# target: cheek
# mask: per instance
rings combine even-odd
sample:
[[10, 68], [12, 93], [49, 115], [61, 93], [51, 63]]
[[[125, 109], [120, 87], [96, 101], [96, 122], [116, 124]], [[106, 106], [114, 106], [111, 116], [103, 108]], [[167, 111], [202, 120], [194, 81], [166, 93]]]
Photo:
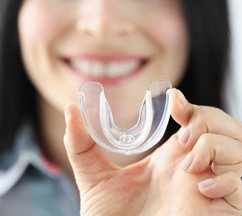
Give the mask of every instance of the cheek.
[[149, 34], [150, 38], [153, 42], [156, 47], [158, 47], [158, 58], [157, 65], [161, 68], [163, 72], [163, 76], [171, 81], [173, 86], [177, 86], [181, 80], [184, 75], [186, 66], [188, 59], [188, 53], [189, 45], [187, 31], [182, 15], [175, 11], [160, 15], [154, 16], [152, 20], [149, 20], [149, 24], [147, 26], [147, 31]]
[[184, 29], [178, 24], [173, 22], [170, 20], [165, 23], [159, 28], [157, 28], [156, 32], [154, 32], [153, 36], [156, 41], [160, 44], [166, 46], [172, 47], [176, 47], [178, 46], [186, 43], [186, 38]]
[[60, 14], [63, 14], [61, 8], [54, 8], [53, 5], [48, 4], [46, 0], [26, 0], [23, 4], [20, 12], [18, 21], [20, 37], [29, 43], [30, 42], [47, 43], [50, 41], [55, 39], [59, 33], [61, 29], [60, 28], [63, 24]]
[[181, 12], [180, 12], [176, 10], [171, 10], [173, 11], [167, 11], [166, 13], [154, 15], [148, 22], [147, 25], [147, 30], [154, 41], [162, 48], [177, 48], [180, 46], [186, 46], [187, 44], [187, 31], [183, 16], [182, 16]]

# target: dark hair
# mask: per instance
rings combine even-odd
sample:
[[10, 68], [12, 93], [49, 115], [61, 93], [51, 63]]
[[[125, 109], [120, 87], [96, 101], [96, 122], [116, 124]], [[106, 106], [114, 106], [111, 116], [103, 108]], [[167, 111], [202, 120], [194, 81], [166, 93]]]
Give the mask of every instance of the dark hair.
[[188, 30], [190, 37], [190, 42], [191, 46], [190, 51], [190, 57], [185, 77], [181, 83], [180, 88], [189, 100], [196, 104], [200, 104], [221, 107], [222, 105], [222, 99], [221, 92], [224, 77], [228, 62], [229, 44], [229, 18], [227, 4], [227, 0], [205, 0], [201, 1], [183, 0], [184, 15], [187, 22]]
[[16, 0], [1, 0], [0, 3], [0, 153], [6, 149], [12, 147], [14, 136], [21, 124], [28, 119], [36, 119], [37, 117], [35, 97], [35, 90], [26, 75], [23, 63], [21, 58], [18, 37], [18, 30], [17, 26], [18, 12], [22, 1]]
[[[221, 107], [221, 97], [220, 92], [225, 69], [227, 62], [229, 34], [228, 15], [226, 0], [205, 0], [201, 1], [187, 0], [181, 0], [188, 29], [190, 40], [190, 56], [185, 77], [183, 79], [179, 87], [190, 101], [194, 103], [210, 105]], [[0, 152], [4, 151], [12, 146], [14, 135], [23, 122], [27, 120], [31, 121], [36, 126], [38, 125], [37, 118], [36, 91], [28, 79], [22, 62], [18, 40], [18, 31], [17, 24], [18, 12], [22, 1], [18, 0], [1, 0], [0, 3]]]

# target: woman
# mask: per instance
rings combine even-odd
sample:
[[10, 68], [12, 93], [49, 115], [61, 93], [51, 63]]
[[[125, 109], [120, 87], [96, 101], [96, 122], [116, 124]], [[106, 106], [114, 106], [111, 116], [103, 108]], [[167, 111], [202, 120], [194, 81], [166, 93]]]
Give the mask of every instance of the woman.
[[[73, 167], [76, 183], [81, 195], [81, 215], [190, 215], [196, 213], [200, 215], [241, 215], [241, 191], [240, 187], [241, 153], [240, 124], [219, 110], [207, 107], [199, 107], [189, 104], [179, 91], [174, 90], [172, 116], [182, 128], [152, 154], [142, 160], [122, 169], [108, 161], [116, 163], [117, 155], [107, 160], [88, 136], [81, 121], [79, 111], [74, 104], [66, 106], [66, 127], [64, 122], [63, 111], [66, 104], [75, 102], [78, 87], [84, 80], [96, 80], [102, 82], [113, 101], [119, 96], [128, 101], [141, 96], [141, 88], [150, 80], [162, 77], [170, 80], [174, 86], [179, 87], [192, 103], [221, 106], [220, 90], [227, 57], [228, 39], [227, 9], [225, 1], [202, 2], [186, 1], [124, 1], [104, 0], [84, 1], [38, 0], [12, 1], [3, 0], [1, 4], [1, 69], [0, 114], [2, 181], [2, 195], [0, 206], [4, 215], [12, 215], [20, 212], [25, 215], [77, 215], [79, 210], [77, 194], [73, 185], [74, 179], [72, 172]], [[63, 134], [65, 143], [71, 166], [68, 161], [63, 144]], [[131, 95], [126, 93], [131, 89], [135, 89]], [[230, 126], [220, 128], [223, 122]], [[125, 116], [120, 112], [120, 118], [130, 118]], [[186, 162], [181, 163], [187, 153]]]

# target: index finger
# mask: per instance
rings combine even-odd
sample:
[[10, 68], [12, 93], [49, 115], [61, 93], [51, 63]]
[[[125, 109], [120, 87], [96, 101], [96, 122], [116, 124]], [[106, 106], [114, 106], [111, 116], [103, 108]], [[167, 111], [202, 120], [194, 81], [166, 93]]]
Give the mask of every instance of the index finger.
[[[188, 154], [187, 159], [182, 163], [188, 167], [184, 167], [187, 171], [192, 172], [199, 173], [205, 171], [213, 162], [217, 165], [221, 165], [228, 164], [233, 165], [237, 164], [242, 163], [242, 147], [241, 143], [233, 139], [221, 135], [211, 134], [203, 134], [199, 139], [192, 151]], [[189, 158], [190, 165], [186, 162]], [[237, 175], [241, 176], [241, 173]]]

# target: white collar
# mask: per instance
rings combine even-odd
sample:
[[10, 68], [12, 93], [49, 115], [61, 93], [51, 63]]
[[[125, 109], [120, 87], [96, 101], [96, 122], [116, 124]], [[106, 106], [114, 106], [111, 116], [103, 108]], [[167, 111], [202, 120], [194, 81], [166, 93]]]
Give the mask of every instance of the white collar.
[[60, 176], [61, 172], [59, 168], [51, 166], [51, 163], [44, 158], [39, 148], [36, 140], [36, 136], [34, 134], [33, 128], [28, 124], [23, 126], [18, 133], [14, 142], [14, 147], [11, 151], [7, 152], [1, 160], [2, 164], [7, 161], [7, 168], [2, 169], [0, 164], [0, 197], [1, 197], [14, 187], [24, 174], [28, 166], [32, 165], [34, 167], [39, 171], [45, 175], [49, 177], [55, 178]]

